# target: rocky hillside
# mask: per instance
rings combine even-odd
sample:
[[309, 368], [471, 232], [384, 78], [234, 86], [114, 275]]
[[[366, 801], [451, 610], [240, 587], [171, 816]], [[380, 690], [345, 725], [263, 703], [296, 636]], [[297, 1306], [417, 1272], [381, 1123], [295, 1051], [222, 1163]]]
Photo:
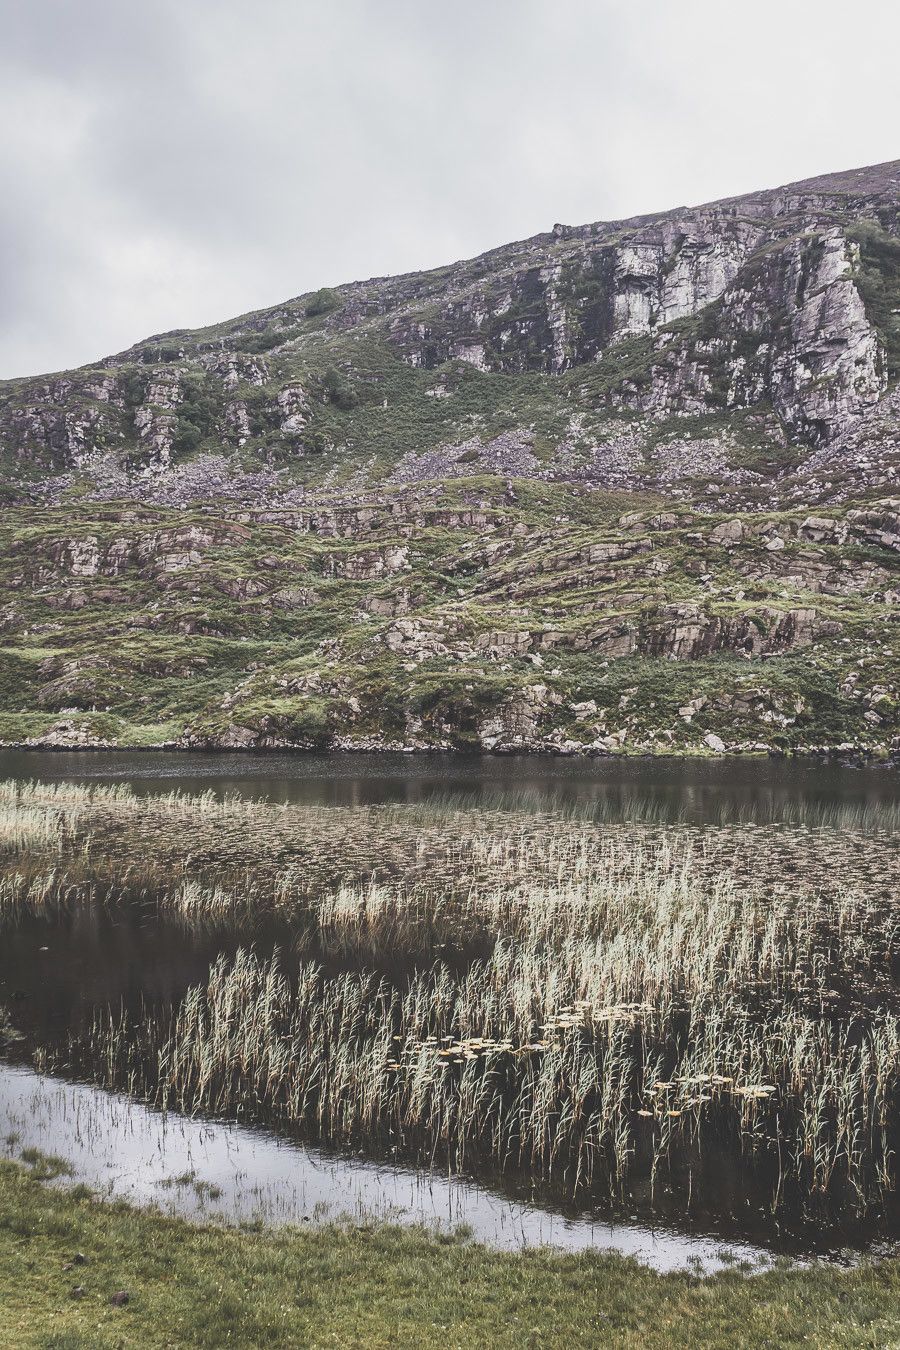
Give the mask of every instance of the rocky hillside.
[[603, 752], [852, 747], [887, 753], [900, 732], [900, 390], [900, 161], [663, 215], [554, 231], [433, 272], [348, 284], [203, 330], [167, 333], [79, 371], [0, 384], [1, 581], [0, 740], [63, 743], [533, 747]]

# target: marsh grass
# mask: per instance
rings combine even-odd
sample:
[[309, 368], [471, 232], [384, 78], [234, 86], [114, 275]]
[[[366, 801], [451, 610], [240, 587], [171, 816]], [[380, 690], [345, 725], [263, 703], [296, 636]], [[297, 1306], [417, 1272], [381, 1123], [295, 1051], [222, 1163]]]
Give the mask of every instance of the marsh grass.
[[220, 1199], [223, 1194], [222, 1189], [216, 1184], [197, 1177], [195, 1171], [188, 1171], [176, 1176], [163, 1179], [156, 1183], [163, 1190], [188, 1189], [192, 1191], [201, 1202]]
[[70, 1163], [65, 1159], [53, 1154], [49, 1154], [35, 1147], [30, 1147], [22, 1150], [19, 1156], [22, 1163], [28, 1167], [33, 1179], [40, 1182], [55, 1180], [73, 1175], [73, 1169]]
[[36, 849], [42, 850], [55, 848], [59, 838], [59, 818], [57, 813], [51, 809], [20, 804], [13, 801], [0, 803], [0, 856], [20, 853]]
[[237, 798], [193, 797], [180, 793], [140, 798], [124, 787], [84, 787], [73, 784], [0, 784], [0, 807], [34, 815], [55, 813], [56, 830], [34, 837], [15, 865], [18, 877], [47, 879], [34, 893], [51, 895], [54, 875], [107, 887], [115, 895], [164, 893], [169, 910], [195, 916], [263, 909], [298, 915], [334, 889], [363, 882], [402, 883], [407, 890], [456, 898], [495, 887], [510, 895], [529, 885], [580, 878], [583, 884], [613, 885], [638, 873], [651, 889], [675, 867], [688, 868], [697, 881], [725, 873], [741, 884], [805, 890], [820, 883], [866, 890], [875, 896], [895, 892], [900, 876], [895, 838], [891, 832], [828, 828], [736, 825], [708, 827], [589, 822], [561, 813], [452, 808], [450, 804], [405, 806], [339, 807], [279, 806]]
[[900, 931], [897, 840], [890, 833], [779, 826], [681, 827], [589, 822], [546, 813], [418, 807], [304, 808], [180, 796], [138, 799], [126, 791], [63, 787], [0, 788], [18, 810], [57, 812], [55, 832], [15, 858], [0, 887], [0, 910], [47, 909], [84, 893], [110, 904], [150, 896], [163, 920], [191, 927], [229, 923], [249, 933], [255, 916], [272, 912], [289, 920], [291, 942], [283, 953], [243, 946], [176, 1001], [142, 1008], [97, 1009], [90, 1030], [38, 1050], [39, 1064], [65, 1068], [169, 1108], [270, 1121], [331, 1144], [540, 1181], [564, 1198], [764, 1207], [779, 1218], [878, 1217], [895, 1205], [900, 1089]]

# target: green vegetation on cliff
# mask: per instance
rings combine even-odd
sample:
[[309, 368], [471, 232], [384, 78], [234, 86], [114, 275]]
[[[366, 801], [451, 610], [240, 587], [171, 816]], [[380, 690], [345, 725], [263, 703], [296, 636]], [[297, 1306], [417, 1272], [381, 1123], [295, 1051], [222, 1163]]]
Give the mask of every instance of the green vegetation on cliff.
[[900, 521], [897, 375], [900, 370], [900, 181], [896, 162], [657, 216], [554, 230], [439, 269], [322, 289], [200, 330], [172, 330], [81, 370], [0, 383], [0, 740], [136, 744], [438, 746], [641, 753], [857, 747], [886, 753], [897, 736]]
[[517, 479], [474, 478], [328, 499], [302, 507], [166, 509], [111, 502], [5, 511], [0, 519], [3, 647], [0, 657], [0, 740], [14, 742], [271, 746], [398, 746], [643, 753], [705, 753], [720, 747], [760, 751], [855, 746], [886, 753], [900, 734], [900, 634], [900, 513], [893, 499], [827, 512], [711, 513], [662, 500]]

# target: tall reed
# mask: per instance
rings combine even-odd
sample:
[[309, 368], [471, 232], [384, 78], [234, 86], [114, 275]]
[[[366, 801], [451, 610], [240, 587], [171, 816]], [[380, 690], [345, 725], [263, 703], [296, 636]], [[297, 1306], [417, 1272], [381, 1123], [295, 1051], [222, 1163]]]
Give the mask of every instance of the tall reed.
[[407, 808], [303, 808], [189, 797], [137, 798], [126, 791], [0, 786], [0, 809], [53, 821], [46, 829], [24, 822], [0, 879], [0, 913], [52, 908], [84, 894], [113, 903], [151, 894], [162, 918], [190, 926], [231, 922], [243, 933], [260, 913], [277, 913], [292, 924], [290, 949], [281, 954], [243, 948], [169, 1006], [97, 1010], [92, 1030], [43, 1051], [43, 1063], [62, 1065], [170, 1107], [277, 1121], [319, 1139], [547, 1180], [568, 1196], [713, 1195], [727, 1163], [732, 1194], [760, 1196], [777, 1214], [875, 1213], [895, 1196], [900, 1123], [900, 859], [893, 834], [772, 826], [683, 827], [596, 823], [530, 812]]

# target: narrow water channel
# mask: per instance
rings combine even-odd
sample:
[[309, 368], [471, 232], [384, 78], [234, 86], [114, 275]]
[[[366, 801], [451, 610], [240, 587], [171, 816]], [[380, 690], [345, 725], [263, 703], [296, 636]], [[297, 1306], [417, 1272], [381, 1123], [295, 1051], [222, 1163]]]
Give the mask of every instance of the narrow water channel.
[[614, 1249], [664, 1271], [687, 1267], [709, 1271], [742, 1262], [756, 1268], [772, 1259], [765, 1248], [748, 1243], [624, 1222], [608, 1223], [590, 1215], [569, 1217], [498, 1194], [465, 1179], [334, 1155], [290, 1142], [269, 1131], [152, 1110], [121, 1095], [36, 1073], [28, 1067], [0, 1063], [0, 1156], [17, 1157], [31, 1148], [63, 1159], [73, 1167], [69, 1182], [84, 1182], [105, 1196], [191, 1218], [232, 1223], [321, 1224], [330, 1222], [420, 1224], [436, 1232], [451, 1233], [463, 1227], [470, 1238], [507, 1250], [545, 1244], [571, 1251]]

